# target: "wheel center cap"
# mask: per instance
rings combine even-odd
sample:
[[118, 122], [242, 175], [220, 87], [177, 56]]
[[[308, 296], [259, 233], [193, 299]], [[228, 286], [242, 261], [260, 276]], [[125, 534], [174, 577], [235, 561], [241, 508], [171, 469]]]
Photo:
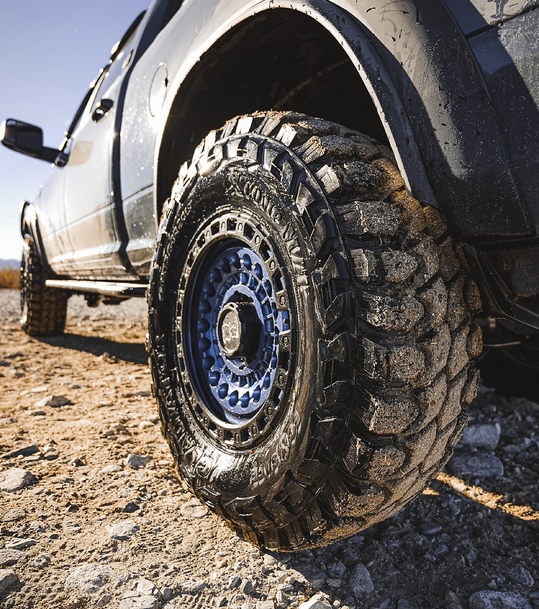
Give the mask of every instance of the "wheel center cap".
[[258, 345], [260, 332], [260, 326], [254, 305], [246, 303], [227, 303], [219, 313], [217, 324], [217, 333], [219, 344], [222, 350], [228, 357], [239, 356], [252, 356], [256, 353], [256, 349]]

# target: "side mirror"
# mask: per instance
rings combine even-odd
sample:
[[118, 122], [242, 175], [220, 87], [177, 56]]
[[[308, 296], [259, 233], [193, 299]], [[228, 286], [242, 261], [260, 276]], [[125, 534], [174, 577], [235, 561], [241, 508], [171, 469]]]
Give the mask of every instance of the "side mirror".
[[7, 119], [0, 127], [1, 142], [6, 147], [17, 152], [52, 163], [54, 163], [59, 153], [59, 150], [43, 146], [43, 133], [42, 128], [13, 119]]

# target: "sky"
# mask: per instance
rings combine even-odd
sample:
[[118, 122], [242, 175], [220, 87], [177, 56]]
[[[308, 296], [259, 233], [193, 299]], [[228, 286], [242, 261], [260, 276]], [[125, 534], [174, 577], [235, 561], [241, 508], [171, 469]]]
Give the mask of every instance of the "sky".
[[[51, 147], [58, 146], [88, 88], [89, 84], [108, 61], [111, 48], [122, 36], [136, 16], [150, 4], [149, 0], [1, 0], [0, 13], [2, 32], [0, 39], [0, 122], [7, 118], [15, 118], [41, 127], [44, 132], [44, 145]], [[22, 247], [19, 229], [19, 205], [22, 200], [32, 200], [51, 171], [50, 164], [9, 150], [0, 144], [0, 259], [19, 259]]]

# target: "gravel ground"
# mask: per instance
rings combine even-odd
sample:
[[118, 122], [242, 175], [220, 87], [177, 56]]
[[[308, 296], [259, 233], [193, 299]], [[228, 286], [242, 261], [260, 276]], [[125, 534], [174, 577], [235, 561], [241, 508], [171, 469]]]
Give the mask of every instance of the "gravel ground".
[[144, 349], [145, 302], [133, 300], [114, 307], [87, 308], [81, 297], [71, 297], [66, 335], [38, 340], [25, 336], [18, 327], [18, 293], [0, 289], [0, 566], [0, 607], [8, 609], [98, 607], [115, 609], [228, 607], [242, 609], [275, 609], [279, 608], [324, 609], [329, 607], [412, 609], [436, 607], [482, 609], [539, 609], [539, 405], [523, 399], [507, 398], [483, 387], [469, 409], [470, 425], [447, 468], [416, 501], [385, 522], [327, 548], [290, 554], [265, 553], [248, 544], [195, 500], [176, 477], [169, 451], [160, 434]]

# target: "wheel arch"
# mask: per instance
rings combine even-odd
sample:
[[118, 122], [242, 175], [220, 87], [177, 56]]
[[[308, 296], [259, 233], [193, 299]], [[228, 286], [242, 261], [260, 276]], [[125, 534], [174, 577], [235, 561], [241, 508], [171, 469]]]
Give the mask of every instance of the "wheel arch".
[[[176, 177], [180, 165], [191, 157], [196, 146], [210, 130], [218, 128], [231, 117], [260, 110], [296, 110], [340, 123], [383, 141], [391, 147], [408, 189], [419, 199], [431, 205], [437, 205], [412, 128], [391, 76], [379, 54], [369, 40], [372, 32], [346, 10], [324, 0], [308, 3], [278, 1], [272, 2], [269, 11], [267, 3], [260, 3], [240, 16], [198, 59], [184, 77], [173, 83], [167, 116], [157, 148], [156, 179], [157, 217]], [[234, 86], [223, 92], [222, 82], [237, 80], [238, 70], [249, 75], [251, 90]], [[302, 100], [302, 94], [321, 84], [321, 89], [317, 95]], [[255, 70], [264, 74], [262, 78], [252, 79]], [[331, 71], [338, 71], [339, 79], [331, 78]], [[282, 89], [287, 87], [291, 95], [283, 96]], [[301, 101], [301, 107], [294, 106], [294, 98]], [[285, 56], [294, 57], [294, 61], [283, 61]], [[286, 36], [291, 32], [295, 35], [292, 40]], [[254, 40], [258, 45], [255, 50], [251, 45]]]
[[49, 274], [51, 273], [44, 250], [41, 234], [38, 221], [38, 211], [36, 206], [32, 203], [28, 201], [21, 201], [19, 214], [20, 218], [20, 232], [23, 239], [31, 238], [33, 241], [38, 255], [45, 271]]

